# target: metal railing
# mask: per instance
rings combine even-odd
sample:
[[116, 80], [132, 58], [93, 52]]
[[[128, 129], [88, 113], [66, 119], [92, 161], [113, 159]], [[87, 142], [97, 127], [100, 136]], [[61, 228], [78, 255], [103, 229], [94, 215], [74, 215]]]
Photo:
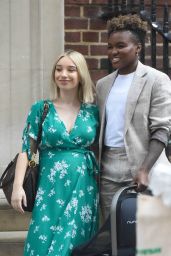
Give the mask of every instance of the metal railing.
[[[162, 53], [159, 54], [162, 56], [163, 61], [161, 70], [167, 74], [169, 74], [170, 69], [169, 60], [169, 46], [171, 46], [171, 34], [170, 30], [171, 28], [169, 18], [169, 8], [166, 0], [162, 7], [163, 11], [163, 17], [157, 18], [157, 11], [158, 9], [157, 0], [151, 0], [151, 5], [145, 5], [144, 0], [121, 0], [123, 1], [115, 0], [108, 0], [108, 10], [100, 15], [102, 19], [107, 20], [115, 16], [122, 14], [126, 14], [130, 13], [134, 14], [136, 13], [140, 15], [142, 19], [148, 22], [150, 34], [150, 47], [151, 51], [150, 52], [151, 66], [157, 69], [157, 58], [159, 55], [157, 52], [157, 37], [160, 36], [162, 44]], [[143, 47], [141, 54], [141, 61], [145, 64], [145, 54], [146, 46], [145, 48], [145, 41]]]

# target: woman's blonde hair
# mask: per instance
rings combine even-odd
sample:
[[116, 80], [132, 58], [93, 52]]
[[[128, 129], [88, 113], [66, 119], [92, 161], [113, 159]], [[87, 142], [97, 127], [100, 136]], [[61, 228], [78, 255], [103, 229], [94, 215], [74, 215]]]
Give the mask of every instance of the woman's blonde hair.
[[83, 55], [80, 53], [76, 51], [72, 50], [67, 50], [59, 56], [55, 62], [52, 71], [51, 79], [52, 81], [52, 92], [53, 98], [59, 97], [60, 93], [60, 89], [59, 88], [55, 82], [55, 74], [56, 66], [59, 60], [64, 57], [69, 57], [73, 62], [76, 65], [80, 80], [79, 87], [78, 95], [81, 102], [86, 103], [90, 103], [94, 101], [94, 96], [95, 88], [91, 78], [90, 75], [86, 61]]

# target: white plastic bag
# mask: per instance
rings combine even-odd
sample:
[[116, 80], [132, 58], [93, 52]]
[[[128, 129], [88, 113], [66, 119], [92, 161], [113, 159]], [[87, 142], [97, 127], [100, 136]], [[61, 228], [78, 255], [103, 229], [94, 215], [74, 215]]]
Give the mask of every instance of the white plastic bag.
[[159, 160], [156, 164], [152, 169], [151, 173], [149, 177], [149, 188], [152, 192], [153, 195], [156, 196], [160, 197], [164, 204], [165, 205], [169, 207], [171, 207], [171, 164], [166, 158], [164, 152], [163, 152]]
[[136, 256], [142, 256], [144, 255], [149, 256], [153, 255], [154, 256], [171, 256], [171, 208], [164, 205], [161, 199], [158, 197], [143, 195], [139, 195], [137, 201], [137, 213], [136, 238], [137, 244], [136, 246], [137, 252]]

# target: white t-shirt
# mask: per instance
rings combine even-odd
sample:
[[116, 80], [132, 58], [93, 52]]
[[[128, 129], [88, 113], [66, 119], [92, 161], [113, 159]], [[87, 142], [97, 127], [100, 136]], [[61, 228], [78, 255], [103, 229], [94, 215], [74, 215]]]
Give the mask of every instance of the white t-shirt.
[[126, 104], [127, 100], [128, 92], [130, 88], [133, 78], [135, 72], [125, 75], [118, 75], [113, 85], [108, 97], [106, 104], [106, 127], [105, 132], [104, 143], [106, 146], [115, 147], [124, 147], [124, 132], [125, 114]]

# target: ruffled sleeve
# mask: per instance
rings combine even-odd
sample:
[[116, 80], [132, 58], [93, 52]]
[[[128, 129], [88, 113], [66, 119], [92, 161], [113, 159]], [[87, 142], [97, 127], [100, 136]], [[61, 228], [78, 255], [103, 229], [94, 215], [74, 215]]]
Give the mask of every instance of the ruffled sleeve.
[[25, 127], [23, 131], [22, 142], [23, 140], [22, 147], [22, 152], [27, 152], [28, 158], [30, 161], [31, 157], [31, 145], [30, 147], [31, 141], [31, 137], [33, 140], [37, 140], [38, 133], [39, 129], [40, 122], [41, 120], [44, 103], [44, 101], [42, 100], [37, 102], [32, 105], [26, 121]]

